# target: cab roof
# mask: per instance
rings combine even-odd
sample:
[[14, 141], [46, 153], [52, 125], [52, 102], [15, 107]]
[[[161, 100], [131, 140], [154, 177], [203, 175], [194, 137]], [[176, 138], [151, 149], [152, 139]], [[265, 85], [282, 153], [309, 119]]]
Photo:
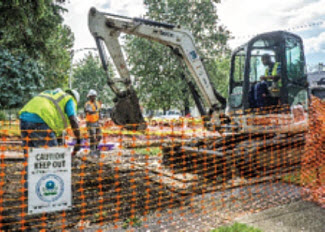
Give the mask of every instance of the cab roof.
[[237, 53], [239, 50], [243, 50], [244, 49], [250, 45], [254, 44], [255, 42], [259, 40], [270, 41], [276, 41], [274, 42], [282, 41], [286, 38], [289, 37], [293, 37], [301, 41], [302, 41], [300, 37], [297, 35], [290, 32], [284, 31], [271, 31], [273, 32], [268, 32], [257, 35], [251, 39], [246, 43], [236, 48], [233, 52], [233, 53]]

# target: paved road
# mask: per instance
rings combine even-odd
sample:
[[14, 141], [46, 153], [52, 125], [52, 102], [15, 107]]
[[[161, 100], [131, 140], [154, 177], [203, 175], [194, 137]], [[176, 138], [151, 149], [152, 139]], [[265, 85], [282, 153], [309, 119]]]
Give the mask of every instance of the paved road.
[[236, 221], [250, 225], [259, 228], [265, 232], [325, 232], [325, 209], [320, 207], [313, 203], [310, 202], [300, 201], [285, 205], [273, 208], [257, 213], [239, 218], [236, 219]]

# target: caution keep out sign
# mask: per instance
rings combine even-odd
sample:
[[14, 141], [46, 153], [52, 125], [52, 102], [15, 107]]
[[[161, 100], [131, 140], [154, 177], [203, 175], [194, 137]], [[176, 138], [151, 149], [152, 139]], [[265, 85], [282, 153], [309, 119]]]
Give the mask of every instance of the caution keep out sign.
[[56, 148], [30, 148], [28, 156], [28, 213], [33, 214], [63, 210], [71, 208], [71, 150], [68, 148], [54, 147]]

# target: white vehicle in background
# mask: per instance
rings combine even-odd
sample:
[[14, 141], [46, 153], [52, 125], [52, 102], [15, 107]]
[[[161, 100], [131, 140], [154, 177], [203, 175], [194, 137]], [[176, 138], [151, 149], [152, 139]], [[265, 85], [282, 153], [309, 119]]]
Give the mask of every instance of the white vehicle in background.
[[178, 119], [183, 116], [182, 115], [180, 112], [171, 110], [172, 111], [167, 111], [165, 115], [159, 116], [163, 119], [171, 120], [175, 119]]
[[179, 120], [182, 116], [182, 115], [179, 111], [175, 110], [169, 110], [164, 114], [160, 111], [156, 112], [153, 117], [149, 119], [151, 125], [155, 126], [160, 125], [167, 125], [174, 121], [179, 121]]

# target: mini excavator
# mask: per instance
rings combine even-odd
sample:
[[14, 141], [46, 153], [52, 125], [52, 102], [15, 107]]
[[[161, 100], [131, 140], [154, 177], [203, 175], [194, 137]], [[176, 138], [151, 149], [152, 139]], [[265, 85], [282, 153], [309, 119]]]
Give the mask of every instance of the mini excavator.
[[[174, 25], [141, 18], [134, 18], [101, 12], [91, 7], [88, 18], [89, 29], [96, 42], [103, 67], [106, 71], [108, 84], [116, 96], [115, 103], [111, 117], [116, 125], [138, 125], [137, 129], [144, 129], [146, 125], [140, 110], [139, 100], [133, 87], [122, 50], [119, 41], [119, 37], [121, 33], [132, 35], [160, 43], [171, 49], [189, 71], [190, 75], [186, 75], [184, 78], [192, 94], [195, 103], [208, 128], [225, 132], [232, 132], [269, 133], [274, 132], [285, 133], [293, 131], [304, 131], [307, 125], [308, 89], [305, 59], [302, 40], [299, 36], [285, 31], [276, 31], [257, 35], [248, 42], [234, 50], [231, 57], [231, 63], [229, 83], [229, 95], [228, 100], [217, 92], [212, 83], [201, 59], [198, 54], [192, 34], [187, 30]], [[272, 60], [281, 64], [280, 76], [282, 84], [277, 97], [277, 104], [267, 110], [255, 110], [249, 100], [253, 88], [260, 80], [260, 76], [264, 75], [266, 69], [261, 61], [262, 54], [269, 54]], [[107, 63], [106, 48], [120, 76], [120, 78], [113, 78], [109, 76]]]

